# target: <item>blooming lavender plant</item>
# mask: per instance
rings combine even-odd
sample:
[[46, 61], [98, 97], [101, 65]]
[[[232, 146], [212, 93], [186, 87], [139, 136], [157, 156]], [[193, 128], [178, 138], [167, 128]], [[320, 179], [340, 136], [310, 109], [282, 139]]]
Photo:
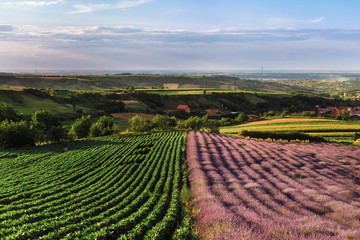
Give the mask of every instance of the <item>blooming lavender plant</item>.
[[356, 181], [360, 167], [360, 151], [353, 147], [330, 143], [293, 143], [263, 142], [252, 140], [242, 139], [197, 131], [189, 132], [188, 141], [187, 162], [190, 169], [190, 181], [194, 198], [193, 202], [195, 209], [199, 213], [196, 217], [196, 224], [201, 239], [302, 239], [360, 239], [360, 189]]

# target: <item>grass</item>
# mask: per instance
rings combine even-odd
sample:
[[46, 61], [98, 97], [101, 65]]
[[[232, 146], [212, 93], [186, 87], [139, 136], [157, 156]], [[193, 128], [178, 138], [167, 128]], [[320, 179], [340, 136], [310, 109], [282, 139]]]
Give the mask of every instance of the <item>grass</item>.
[[229, 126], [221, 128], [220, 132], [224, 134], [236, 134], [242, 130], [257, 131], [285, 132], [303, 132], [313, 136], [323, 137], [328, 140], [342, 141], [344, 140], [348, 142], [349, 140], [353, 140], [356, 131], [360, 131], [360, 121], [338, 121], [327, 119], [304, 119], [288, 118], [286, 119], [275, 119], [255, 122], [234, 126]]

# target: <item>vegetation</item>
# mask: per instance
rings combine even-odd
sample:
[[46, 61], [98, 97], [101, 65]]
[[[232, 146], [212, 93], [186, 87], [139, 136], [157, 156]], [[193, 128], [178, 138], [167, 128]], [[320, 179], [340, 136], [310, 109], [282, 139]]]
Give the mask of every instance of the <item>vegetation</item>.
[[30, 127], [28, 123], [24, 121], [16, 122], [15, 122], [11, 120], [5, 120], [0, 123], [0, 148], [11, 148], [16, 147], [31, 146], [35, 145], [34, 136], [34, 132], [30, 130]]
[[242, 137], [247, 137], [259, 139], [283, 140], [289, 140], [287, 141], [295, 140], [299, 140], [304, 141], [302, 140], [317, 141], [324, 141], [324, 139], [320, 137], [315, 136], [311, 136], [307, 134], [298, 132], [273, 132], [259, 131], [255, 131], [241, 130], [238, 135]]
[[360, 152], [357, 147], [331, 143], [286, 143], [255, 141], [196, 131], [191, 131], [188, 136], [187, 151], [187, 161], [190, 172], [190, 183], [193, 194], [194, 211], [198, 213], [195, 218], [200, 239], [279, 239], [283, 240], [304, 239], [360, 239], [359, 185]]
[[89, 136], [90, 132], [91, 123], [90, 120], [90, 115], [86, 116], [82, 116], [81, 118], [76, 119], [75, 123], [73, 124], [69, 133], [71, 135], [76, 138], [84, 138]]
[[[0, 235], [0, 239], [130, 239], [171, 239], [175, 232], [184, 231], [181, 213], [180, 193], [186, 177], [183, 176], [184, 162], [182, 148], [184, 139], [181, 132], [164, 132], [148, 135], [130, 135], [119, 137], [104, 137], [71, 142], [65, 145], [61, 144], [43, 146], [34, 148], [0, 151], [0, 217], [2, 224]], [[176, 230], [179, 225], [180, 231]]]
[[345, 140], [353, 140], [356, 131], [359, 131], [360, 127], [360, 121], [336, 121], [328, 119], [307, 119], [288, 118], [284, 119], [277, 119], [253, 122], [251, 123], [234, 126], [228, 126], [220, 128], [220, 132], [224, 134], [237, 134], [243, 130], [246, 130], [250, 132], [274, 132], [278, 133], [289, 132], [295, 133], [296, 132], [302, 132], [314, 137], [322, 137], [326, 139], [331, 141], [336, 140], [340, 141]]
[[114, 122], [113, 118], [109, 116], [102, 116], [96, 123], [92, 124], [91, 128], [90, 129], [90, 136], [93, 137], [104, 136], [113, 135], [119, 132], [119, 128]]

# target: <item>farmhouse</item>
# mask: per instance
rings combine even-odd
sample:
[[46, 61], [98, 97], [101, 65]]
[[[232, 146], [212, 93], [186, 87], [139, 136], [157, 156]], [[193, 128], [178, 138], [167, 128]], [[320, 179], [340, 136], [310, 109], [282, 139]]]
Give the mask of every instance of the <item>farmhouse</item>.
[[179, 106], [175, 109], [164, 110], [165, 113], [169, 113], [179, 111], [184, 111], [188, 113], [192, 112], [191, 111], [191, 110], [188, 105], [177, 105]]
[[348, 107], [335, 107], [329, 106], [325, 108], [318, 108], [317, 110], [317, 114], [318, 116], [322, 116], [327, 115], [325, 116], [335, 117], [341, 114], [342, 111], [345, 110], [349, 112], [351, 117], [360, 117], [360, 107], [354, 107], [356, 108]]
[[181, 111], [186, 111], [184, 112], [190, 113], [191, 111], [191, 109], [187, 106], [189, 105], [177, 105], [179, 106], [175, 109]]

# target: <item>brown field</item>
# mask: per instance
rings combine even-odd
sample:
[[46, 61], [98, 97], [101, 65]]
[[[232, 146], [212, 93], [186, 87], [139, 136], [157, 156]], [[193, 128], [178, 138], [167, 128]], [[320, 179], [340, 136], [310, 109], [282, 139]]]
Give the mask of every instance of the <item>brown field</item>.
[[146, 119], [146, 120], [150, 120], [154, 118], [155, 116], [156, 115], [149, 114], [137, 113], [127, 112], [125, 113], [116, 113], [110, 114], [114, 117], [117, 118], [125, 119], [129, 119], [137, 115], [138, 115]]
[[251, 125], [264, 124], [273, 123], [290, 122], [296, 122], [313, 121], [339, 121], [337, 120], [326, 119], [316, 118], [284, 118], [282, 119], [274, 119], [258, 121], [248, 123], [244, 124], [241, 124], [241, 126]]

